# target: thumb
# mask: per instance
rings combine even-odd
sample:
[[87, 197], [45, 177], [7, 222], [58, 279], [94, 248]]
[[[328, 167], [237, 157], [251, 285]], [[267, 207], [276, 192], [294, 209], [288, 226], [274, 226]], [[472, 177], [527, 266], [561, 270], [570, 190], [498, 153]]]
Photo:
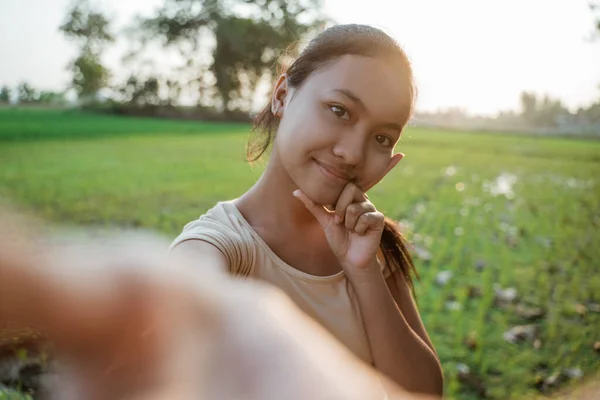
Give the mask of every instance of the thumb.
[[325, 207], [316, 203], [306, 196], [300, 189], [293, 191], [293, 195], [301, 201], [317, 220], [323, 228], [327, 227], [333, 217], [332, 218], [332, 213], [326, 210]]

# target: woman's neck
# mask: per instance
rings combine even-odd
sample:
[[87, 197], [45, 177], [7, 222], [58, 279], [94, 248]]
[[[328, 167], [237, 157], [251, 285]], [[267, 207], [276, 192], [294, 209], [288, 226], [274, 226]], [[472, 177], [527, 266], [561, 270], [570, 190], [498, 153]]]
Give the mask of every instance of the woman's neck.
[[255, 185], [236, 201], [236, 206], [248, 222], [278, 256], [290, 265], [308, 274], [319, 276], [328, 276], [339, 272], [341, 268], [336, 262], [325, 237], [323, 230], [317, 221], [300, 200], [293, 196], [293, 191], [298, 189], [285, 170], [278, 162], [278, 158], [273, 154], [264, 172]]
[[279, 227], [283, 232], [291, 230], [304, 232], [317, 227], [318, 223], [313, 216], [306, 208], [300, 200], [293, 196], [293, 190], [299, 189], [287, 173], [284, 167], [280, 163], [274, 148], [265, 170], [257, 182], [245, 193], [238, 200], [236, 205], [253, 226], [260, 226]]

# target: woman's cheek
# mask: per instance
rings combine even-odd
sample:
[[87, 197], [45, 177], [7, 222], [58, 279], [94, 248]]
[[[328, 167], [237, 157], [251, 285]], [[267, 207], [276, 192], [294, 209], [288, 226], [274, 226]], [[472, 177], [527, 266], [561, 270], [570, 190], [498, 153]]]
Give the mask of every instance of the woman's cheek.
[[385, 177], [385, 172], [388, 165], [391, 159], [389, 158], [379, 157], [379, 158], [370, 169], [369, 167], [368, 169], [366, 182], [369, 182], [365, 185], [369, 185], [370, 182], [375, 182], [377, 183]]

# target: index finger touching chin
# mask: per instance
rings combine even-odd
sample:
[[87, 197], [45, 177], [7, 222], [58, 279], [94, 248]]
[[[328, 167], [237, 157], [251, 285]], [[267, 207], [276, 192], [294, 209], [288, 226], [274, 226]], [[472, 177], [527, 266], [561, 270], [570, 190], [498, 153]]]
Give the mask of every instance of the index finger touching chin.
[[345, 186], [340, 195], [335, 205], [335, 213], [343, 219], [346, 213], [346, 210], [349, 205], [355, 202], [362, 201], [366, 200], [366, 195], [355, 183], [350, 183]]

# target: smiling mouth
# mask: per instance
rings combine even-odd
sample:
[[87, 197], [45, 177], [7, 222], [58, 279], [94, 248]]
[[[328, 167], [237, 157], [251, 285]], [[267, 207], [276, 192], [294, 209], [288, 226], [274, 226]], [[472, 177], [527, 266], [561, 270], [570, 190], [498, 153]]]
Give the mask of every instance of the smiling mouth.
[[334, 170], [325, 166], [315, 159], [314, 161], [321, 171], [326, 178], [337, 183], [344, 184], [349, 182], [353, 179], [346, 174], [339, 171]]

